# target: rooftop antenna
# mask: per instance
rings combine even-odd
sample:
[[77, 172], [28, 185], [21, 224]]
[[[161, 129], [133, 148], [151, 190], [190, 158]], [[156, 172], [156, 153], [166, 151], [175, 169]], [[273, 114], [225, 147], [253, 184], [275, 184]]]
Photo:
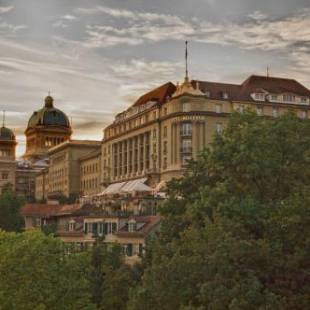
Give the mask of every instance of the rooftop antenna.
[[185, 81], [187, 82], [189, 81], [188, 74], [188, 42], [186, 39], [185, 44]]
[[270, 68], [271, 67], [267, 66], [267, 72], [266, 70], [267, 78], [271, 77], [270, 76]]
[[48, 91], [48, 96], [52, 95], [51, 94], [51, 91], [49, 89]]
[[7, 111], [3, 110], [3, 122], [2, 127], [5, 127], [5, 112]]

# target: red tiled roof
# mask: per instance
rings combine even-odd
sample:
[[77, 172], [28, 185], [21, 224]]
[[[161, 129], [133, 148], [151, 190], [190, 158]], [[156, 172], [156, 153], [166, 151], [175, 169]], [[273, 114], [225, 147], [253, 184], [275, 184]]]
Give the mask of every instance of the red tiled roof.
[[196, 87], [197, 83], [198, 82], [200, 90], [205, 93], [210, 91], [210, 99], [223, 99], [223, 94], [224, 92], [228, 93], [229, 100], [242, 101], [253, 101], [250, 95], [255, 92], [259, 90], [264, 90], [270, 93], [275, 94], [290, 93], [301, 96], [310, 97], [310, 90], [308, 89], [298, 82], [296, 80], [283, 78], [262, 76], [258, 76], [252, 75], [240, 85], [234, 84], [217, 83], [213, 82], [204, 81], [192, 81], [193, 86]]
[[80, 208], [80, 204], [66, 205], [62, 205], [42, 204], [26, 204], [26, 205], [22, 207], [21, 212], [22, 216], [31, 216], [42, 217], [47, 218], [55, 216], [69, 215]]
[[166, 97], [171, 97], [174, 92], [176, 91], [176, 87], [173, 83], [169, 82], [165, 84], [164, 84], [157, 88], [145, 94], [138, 99], [133, 105], [133, 106], [137, 106], [142, 105], [148, 102], [149, 101], [153, 100], [157, 101], [162, 104], [166, 101]]

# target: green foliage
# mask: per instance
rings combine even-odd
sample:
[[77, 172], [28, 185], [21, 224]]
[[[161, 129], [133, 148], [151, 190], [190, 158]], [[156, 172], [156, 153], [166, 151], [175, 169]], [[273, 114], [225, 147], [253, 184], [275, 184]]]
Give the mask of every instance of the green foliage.
[[210, 148], [204, 151], [197, 162], [192, 162], [186, 176], [179, 180], [174, 180], [169, 187], [170, 198], [161, 211], [165, 216], [158, 238], [151, 241], [151, 248], [145, 259], [145, 268], [141, 283], [132, 293], [128, 309], [282, 309], [309, 309], [310, 280], [309, 276], [310, 224], [309, 214], [310, 196], [310, 121], [302, 120], [291, 114], [275, 119], [267, 119], [248, 112], [243, 114], [235, 114], [231, 117], [227, 128], [222, 135], [217, 135]]
[[7, 231], [21, 231], [24, 226], [24, 221], [20, 213], [20, 209], [24, 202], [22, 198], [16, 196], [12, 189], [12, 187], [8, 184], [4, 189], [3, 187], [3, 192], [0, 196], [0, 229]]
[[23, 233], [10, 233], [0, 232], [0, 308], [4, 310], [19, 309], [90, 309], [94, 309], [89, 301], [89, 296], [88, 292], [89, 284], [88, 278], [89, 270], [89, 261], [87, 257], [87, 253], [68, 255], [66, 250], [66, 246], [58, 239], [51, 236], [47, 236], [37, 231], [32, 231]]
[[122, 250], [120, 246], [116, 244], [114, 245], [109, 245], [99, 238], [98, 237], [91, 253], [91, 270], [90, 277], [92, 300], [94, 304], [96, 304], [98, 309], [112, 309], [119, 310], [126, 309], [126, 305], [129, 297], [129, 290], [135, 282], [134, 274], [130, 267], [126, 266], [123, 261]]

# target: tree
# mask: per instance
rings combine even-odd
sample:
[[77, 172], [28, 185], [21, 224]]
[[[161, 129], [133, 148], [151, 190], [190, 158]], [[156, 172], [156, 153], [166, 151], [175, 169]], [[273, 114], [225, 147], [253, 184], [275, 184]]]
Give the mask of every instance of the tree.
[[112, 309], [119, 310], [126, 309], [126, 305], [129, 297], [129, 290], [135, 283], [133, 271], [129, 267], [124, 264], [122, 252], [120, 245], [114, 244], [106, 244], [102, 238], [97, 238], [91, 252], [91, 270], [90, 277], [92, 301], [96, 304], [98, 309]]
[[160, 234], [152, 243], [152, 248], [148, 255], [141, 284], [134, 290], [128, 309], [293, 309], [308, 309], [310, 305], [308, 297], [310, 293], [309, 263], [310, 235], [309, 205], [310, 201], [310, 120], [302, 120], [291, 114], [274, 119], [259, 117], [252, 113], [247, 112], [243, 114], [235, 114], [230, 118], [227, 128], [222, 135], [216, 135], [210, 147], [202, 153], [198, 161], [192, 162], [185, 177], [170, 184], [170, 198], [161, 211], [165, 216]]
[[66, 246], [58, 239], [51, 236], [47, 236], [37, 231], [28, 231], [24, 233], [8, 233], [0, 230], [0, 308], [4, 310], [9, 309], [71, 309], [95, 309], [89, 299], [89, 261], [87, 253], [71, 254], [69, 256]]
[[0, 196], [0, 229], [8, 231], [21, 231], [24, 226], [24, 221], [20, 213], [20, 209], [24, 202], [22, 198], [16, 196], [10, 184], [3, 188], [3, 192]]

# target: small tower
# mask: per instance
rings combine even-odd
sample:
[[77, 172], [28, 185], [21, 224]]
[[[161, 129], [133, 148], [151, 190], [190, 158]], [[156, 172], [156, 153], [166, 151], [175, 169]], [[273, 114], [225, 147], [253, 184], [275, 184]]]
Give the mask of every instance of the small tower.
[[2, 193], [4, 187], [10, 184], [15, 188], [15, 175], [16, 169], [15, 154], [16, 146], [17, 142], [13, 131], [5, 126], [5, 111], [3, 111], [3, 121], [2, 125], [0, 129], [0, 193]]

